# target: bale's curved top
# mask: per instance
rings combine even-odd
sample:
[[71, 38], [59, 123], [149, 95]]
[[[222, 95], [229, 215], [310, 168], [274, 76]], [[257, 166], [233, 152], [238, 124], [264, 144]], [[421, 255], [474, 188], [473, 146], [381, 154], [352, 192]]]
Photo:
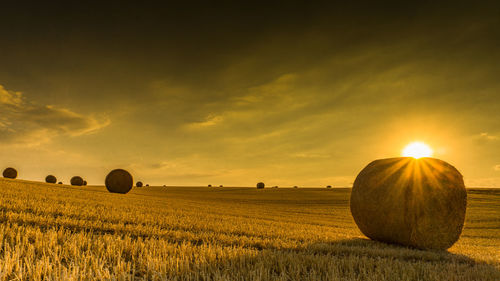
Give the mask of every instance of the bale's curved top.
[[110, 172], [107, 176], [105, 180], [105, 184], [108, 191], [114, 193], [119, 193], [123, 194], [127, 193], [132, 189], [133, 183], [133, 178], [131, 174], [125, 170], [121, 169], [115, 169]]
[[265, 188], [265, 184], [263, 182], [259, 182], [260, 183], [257, 183], [256, 187], [258, 188], [256, 189], [261, 189]]
[[50, 183], [55, 184], [57, 182], [57, 178], [53, 175], [48, 175], [45, 179], [46, 183]]
[[78, 186], [82, 186], [84, 182], [83, 178], [79, 176], [75, 176], [71, 178], [70, 183], [71, 185]]
[[462, 176], [453, 166], [441, 160], [432, 158], [424, 158], [416, 159], [408, 157], [402, 157], [377, 160], [370, 163], [360, 172], [355, 181], [352, 189], [350, 205], [353, 217], [360, 230], [369, 238], [385, 242], [394, 243], [425, 249], [446, 249], [452, 246], [458, 239], [461, 233], [465, 217], [466, 205], [466, 192]]
[[7, 167], [3, 172], [3, 177], [5, 178], [16, 179], [18, 174], [16, 169], [15, 169], [11, 167]]

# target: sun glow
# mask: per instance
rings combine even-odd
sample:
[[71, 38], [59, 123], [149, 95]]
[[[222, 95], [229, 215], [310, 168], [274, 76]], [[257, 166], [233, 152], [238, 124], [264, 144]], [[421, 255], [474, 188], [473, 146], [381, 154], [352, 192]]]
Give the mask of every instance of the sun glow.
[[412, 142], [405, 147], [402, 152], [402, 155], [406, 157], [412, 157], [417, 159], [419, 158], [426, 157], [430, 157], [433, 155], [433, 151], [429, 146], [424, 143], [420, 142]]

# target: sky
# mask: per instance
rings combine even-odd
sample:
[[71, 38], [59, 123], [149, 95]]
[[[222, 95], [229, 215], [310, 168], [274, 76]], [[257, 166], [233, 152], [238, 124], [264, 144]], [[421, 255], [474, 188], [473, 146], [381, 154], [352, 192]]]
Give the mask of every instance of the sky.
[[435, 157], [453, 164], [463, 175], [467, 186], [500, 187], [500, 3], [415, 1], [341, 4], [304, 1], [234, 3], [211, 1], [170, 4], [141, 1], [109, 1], [104, 4], [82, 3], [9, 1], [2, 4], [0, 23], [0, 168], [17, 167], [21, 179], [42, 180], [50, 173], [67, 183], [72, 175], [81, 175], [91, 184], [103, 184], [105, 175], [113, 168], [126, 168], [138, 180], [154, 185], [198, 185], [253, 186], [260, 180], [271, 186], [351, 186], [357, 174], [372, 160], [399, 156], [409, 142], [422, 141], [432, 147]]

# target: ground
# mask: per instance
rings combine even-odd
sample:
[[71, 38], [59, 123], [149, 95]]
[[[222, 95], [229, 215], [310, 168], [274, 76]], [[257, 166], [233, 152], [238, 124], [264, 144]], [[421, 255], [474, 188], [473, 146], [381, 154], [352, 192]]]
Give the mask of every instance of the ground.
[[460, 240], [447, 251], [424, 251], [371, 241], [362, 235], [356, 226], [349, 211], [350, 189], [322, 189], [290, 188], [266, 189], [226, 187], [158, 187], [136, 188], [126, 195], [108, 193], [104, 187], [91, 186], [77, 187], [13, 180], [0, 179], [0, 280], [228, 280], [500, 280], [500, 189], [469, 189], [466, 223]]

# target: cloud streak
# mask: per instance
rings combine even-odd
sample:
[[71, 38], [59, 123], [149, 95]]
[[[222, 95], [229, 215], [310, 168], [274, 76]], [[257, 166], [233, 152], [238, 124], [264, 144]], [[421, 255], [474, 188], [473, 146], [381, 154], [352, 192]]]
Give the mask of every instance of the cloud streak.
[[49, 142], [54, 138], [60, 136], [67, 136], [74, 137], [93, 133], [109, 125], [111, 121], [108, 119], [100, 120], [92, 116], [87, 116], [77, 113], [65, 108], [61, 108], [51, 105], [40, 105], [27, 100], [21, 92], [7, 90], [0, 84], [0, 110], [2, 114], [0, 118], [0, 143], [14, 145], [31, 146]]

